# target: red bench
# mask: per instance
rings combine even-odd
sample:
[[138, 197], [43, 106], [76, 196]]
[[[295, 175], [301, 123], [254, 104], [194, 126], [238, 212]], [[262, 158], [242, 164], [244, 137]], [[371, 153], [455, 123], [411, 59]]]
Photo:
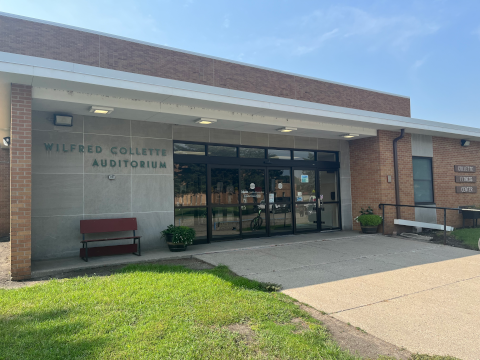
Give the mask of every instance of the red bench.
[[[132, 253], [138, 256], [141, 256], [140, 247], [140, 240], [141, 236], [136, 236], [135, 232], [137, 229], [137, 222], [136, 218], [119, 218], [117, 219], [107, 219], [85, 220], [80, 220], [80, 231], [83, 236], [83, 240], [81, 242], [83, 246], [80, 250], [80, 256], [83, 260], [88, 262], [88, 257], [93, 256], [114, 255]], [[125, 231], [133, 231], [133, 236], [113, 238], [109, 238], [86, 240], [85, 238], [85, 234], [116, 232], [123, 232]], [[133, 239], [133, 243], [123, 245], [107, 246], [88, 248], [88, 244], [92, 242], [119, 240], [124, 240], [126, 239]], [[136, 242], [138, 239], [138, 245]]]

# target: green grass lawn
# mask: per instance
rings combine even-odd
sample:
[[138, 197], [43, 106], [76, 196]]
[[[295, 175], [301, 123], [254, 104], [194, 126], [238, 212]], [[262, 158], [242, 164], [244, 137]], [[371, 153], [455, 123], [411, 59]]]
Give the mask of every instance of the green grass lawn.
[[298, 308], [288, 296], [274, 292], [266, 292], [264, 284], [233, 275], [223, 266], [204, 271], [194, 271], [178, 266], [144, 265], [130, 265], [115, 275], [104, 277], [84, 277], [66, 280], [52, 280], [45, 284], [13, 290], [0, 290], [0, 359], [154, 359], [193, 359], [197, 358], [220, 359], [320, 359], [356, 359], [341, 350], [331, 341], [324, 327], [317, 321]]
[[480, 228], [466, 228], [464, 229], [460, 229], [454, 230], [454, 231], [450, 233], [456, 238], [461, 241], [468, 246], [473, 249], [478, 250], [478, 243], [480, 236]]

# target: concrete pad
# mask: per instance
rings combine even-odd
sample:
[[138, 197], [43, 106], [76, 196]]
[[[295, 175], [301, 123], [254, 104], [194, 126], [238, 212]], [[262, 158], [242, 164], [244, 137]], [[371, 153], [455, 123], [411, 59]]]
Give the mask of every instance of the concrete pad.
[[[480, 255], [466, 256], [479, 253], [473, 251], [461, 252], [453, 251], [459, 258], [410, 267], [311, 286], [288, 289], [285, 293], [320, 310], [325, 311], [340, 320], [361, 328], [371, 334], [400, 347], [404, 347], [413, 352], [455, 356], [465, 360], [479, 359], [480, 349], [480, 326], [480, 314], [478, 310], [480, 303]], [[451, 256], [450, 247], [443, 247], [444, 254]], [[442, 253], [437, 251], [438, 257]]]

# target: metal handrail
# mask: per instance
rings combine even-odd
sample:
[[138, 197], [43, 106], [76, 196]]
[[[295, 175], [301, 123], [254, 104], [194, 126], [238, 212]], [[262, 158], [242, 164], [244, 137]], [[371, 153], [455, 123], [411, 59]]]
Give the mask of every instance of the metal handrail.
[[463, 209], [459, 208], [437, 207], [436, 206], [414, 205], [407, 205], [389, 204], [385, 204], [381, 203], [380, 205], [379, 203], [379, 209], [382, 209], [382, 234], [385, 235], [385, 206], [403, 207], [424, 208], [433, 209], [438, 210], [436, 209], [444, 210], [444, 244], [448, 243], [447, 242], [446, 227], [446, 211], [449, 210], [461, 211]]

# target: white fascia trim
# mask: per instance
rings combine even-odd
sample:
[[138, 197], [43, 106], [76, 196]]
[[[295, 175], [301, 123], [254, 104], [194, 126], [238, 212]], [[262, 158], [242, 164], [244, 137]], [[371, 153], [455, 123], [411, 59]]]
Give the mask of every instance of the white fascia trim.
[[110, 34], [87, 29], [44, 20], [27, 17], [19, 15], [2, 12], [0, 12], [0, 16], [2, 16], [24, 20], [43, 24], [65, 28], [88, 33], [117, 39], [140, 44], [188, 54], [202, 57], [225, 62], [237, 64], [249, 67], [256, 68], [297, 77], [310, 79], [353, 88], [389, 95], [411, 99], [409, 96], [402, 95], [371, 89], [323, 79], [279, 70], [270, 68], [241, 62], [208, 55], [175, 48], [125, 37]]
[[[46, 78], [58, 81], [59, 87], [65, 82], [73, 82], [157, 94], [202, 100], [258, 108], [260, 113], [267, 110], [287, 112], [291, 114], [301, 114], [348, 120], [357, 122], [359, 126], [374, 128], [414, 129], [473, 137], [480, 137], [480, 129], [452, 124], [430, 121], [328, 105], [252, 93], [168, 79], [94, 67], [22, 55], [0, 52], [0, 72], [23, 75], [29, 79], [29, 84], [35, 86], [35, 78]], [[165, 98], [159, 102], [163, 102], [169, 98]]]

